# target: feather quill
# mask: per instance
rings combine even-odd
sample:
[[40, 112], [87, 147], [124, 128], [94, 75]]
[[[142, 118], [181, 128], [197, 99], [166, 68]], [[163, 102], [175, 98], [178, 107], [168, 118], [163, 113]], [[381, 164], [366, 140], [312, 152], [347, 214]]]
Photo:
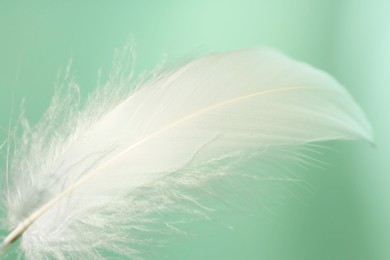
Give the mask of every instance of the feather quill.
[[[343, 87], [329, 75], [308, 65], [291, 59], [271, 49], [250, 49], [210, 55], [191, 62], [175, 70], [162, 73], [139, 84], [134, 91], [127, 92], [126, 88], [132, 81], [130, 76], [122, 74], [121, 70], [114, 70], [106, 86], [97, 92], [83, 110], [77, 105], [78, 89], [74, 82], [65, 98], [56, 96], [50, 108], [39, 124], [32, 128], [25, 124], [25, 134], [16, 146], [10, 169], [9, 183], [4, 186], [4, 198], [3, 206], [8, 216], [6, 222], [8, 228], [13, 231], [3, 240], [2, 251], [20, 237], [22, 254], [28, 259], [104, 259], [104, 252], [108, 251], [131, 258], [142, 258], [138, 245], [144, 243], [138, 233], [154, 231], [155, 216], [163, 212], [181, 210], [195, 214], [202, 211], [202, 205], [182, 191], [204, 185], [213, 178], [223, 179], [232, 161], [244, 164], [248, 158], [262, 160], [271, 148], [291, 149], [313, 142], [340, 139], [360, 139], [372, 140], [372, 131], [362, 111]], [[191, 205], [179, 204], [184, 201]]]

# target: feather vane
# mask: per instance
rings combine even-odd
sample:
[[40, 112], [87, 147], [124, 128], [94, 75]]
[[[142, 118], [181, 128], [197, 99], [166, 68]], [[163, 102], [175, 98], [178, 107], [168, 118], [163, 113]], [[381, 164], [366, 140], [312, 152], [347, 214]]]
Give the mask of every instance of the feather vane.
[[[72, 87], [70, 93], [62, 100], [55, 100], [40, 124], [34, 128], [25, 127], [26, 133], [18, 145], [11, 166], [9, 181], [5, 187], [4, 204], [7, 214], [7, 227], [13, 230], [3, 243], [3, 250], [20, 237], [23, 255], [28, 259], [103, 259], [105, 250], [133, 258], [143, 258], [138, 245], [145, 242], [136, 234], [153, 231], [154, 216], [164, 212], [184, 210], [194, 214], [202, 211], [202, 206], [194, 199], [179, 191], [201, 186], [217, 176], [223, 179], [225, 162], [266, 155], [268, 149], [276, 147], [295, 147], [314, 142], [339, 139], [364, 139], [372, 142], [372, 130], [362, 111], [346, 90], [328, 74], [269, 49], [250, 49], [206, 56], [191, 62], [176, 70], [160, 74], [144, 82], [134, 91], [127, 94], [122, 89], [129, 84], [129, 78], [114, 71], [112, 78], [107, 87], [97, 93], [84, 111], [80, 112], [73, 98], [77, 96], [77, 87]], [[185, 201], [193, 206], [180, 205], [176, 201]]]

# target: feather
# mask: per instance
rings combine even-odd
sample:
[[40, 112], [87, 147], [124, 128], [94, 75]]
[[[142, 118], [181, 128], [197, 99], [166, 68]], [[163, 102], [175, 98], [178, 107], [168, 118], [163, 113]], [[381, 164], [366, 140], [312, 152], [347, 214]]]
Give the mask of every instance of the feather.
[[103, 259], [106, 251], [132, 258], [143, 258], [139, 248], [145, 242], [139, 234], [155, 231], [154, 223], [158, 222], [158, 216], [177, 210], [198, 215], [205, 209], [199, 201], [185, 192], [204, 186], [216, 177], [221, 182], [228, 174], [235, 174], [236, 164], [244, 164], [249, 160], [263, 160], [273, 148], [291, 150], [312, 142], [340, 139], [364, 139], [372, 142], [372, 130], [362, 111], [343, 87], [329, 75], [306, 64], [293, 60], [274, 50], [258, 48], [211, 55], [197, 59], [177, 69], [161, 73], [137, 83], [133, 91], [127, 91], [133, 80], [120, 69], [114, 70], [105, 87], [98, 90], [83, 109], [79, 106], [77, 85], [71, 80], [68, 95], [55, 97], [48, 111], [37, 126], [31, 127], [24, 123], [25, 133], [16, 146], [5, 188], [3, 205], [7, 214], [6, 225], [11, 231], [2, 243], [2, 251], [21, 237], [21, 254], [28, 259]]

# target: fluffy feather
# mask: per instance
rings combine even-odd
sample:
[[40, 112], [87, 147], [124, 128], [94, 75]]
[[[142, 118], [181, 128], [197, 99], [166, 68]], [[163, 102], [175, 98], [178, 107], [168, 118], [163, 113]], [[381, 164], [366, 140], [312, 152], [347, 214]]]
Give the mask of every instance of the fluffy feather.
[[339, 139], [372, 139], [371, 129], [363, 113], [343, 87], [330, 76], [308, 65], [292, 60], [271, 49], [251, 49], [212, 55], [198, 59], [176, 70], [163, 73], [141, 83], [132, 92], [128, 91], [132, 78], [115, 69], [107, 84], [92, 97], [84, 109], [79, 107], [77, 86], [70, 81], [70, 92], [65, 96], [56, 96], [49, 110], [38, 125], [31, 128], [25, 123], [25, 134], [17, 144], [11, 165], [4, 194], [8, 228], [13, 231], [3, 242], [4, 248], [21, 236], [21, 253], [29, 259], [100, 259], [108, 251], [131, 258], [143, 257], [138, 250], [145, 241], [140, 234], [147, 232], [157, 232], [158, 215], [178, 211], [194, 214], [203, 214], [207, 209], [193, 196], [189, 196], [188, 191], [204, 187], [212, 180], [224, 180], [225, 176], [237, 174], [233, 169], [249, 160], [263, 160], [273, 148], [292, 149], [312, 142]]

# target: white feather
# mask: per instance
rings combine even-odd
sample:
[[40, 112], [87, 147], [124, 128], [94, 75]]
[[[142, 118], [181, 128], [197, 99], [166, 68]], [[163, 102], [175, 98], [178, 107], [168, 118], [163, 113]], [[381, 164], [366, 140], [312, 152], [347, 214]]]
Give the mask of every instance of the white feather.
[[[267, 154], [267, 149], [277, 147], [294, 147], [317, 141], [360, 138], [372, 140], [371, 129], [361, 110], [343, 87], [327, 74], [302, 63], [294, 61], [275, 51], [267, 49], [252, 49], [207, 56], [192, 62], [174, 71], [159, 75], [143, 83], [135, 91], [125, 95], [122, 87], [130, 84], [129, 79], [118, 73], [112, 77], [107, 86], [92, 98], [84, 112], [79, 112], [72, 98], [77, 97], [77, 92], [68, 94], [64, 100], [54, 100], [54, 104], [38, 126], [28, 130], [18, 146], [11, 166], [9, 192], [5, 193], [9, 229], [16, 228], [4, 241], [4, 248], [21, 235], [21, 250], [27, 259], [93, 259], [104, 258], [104, 252], [109, 251], [132, 258], [141, 257], [138, 244], [146, 242], [137, 234], [144, 232], [154, 232], [153, 215], [176, 210], [190, 211], [194, 214], [201, 211], [202, 205], [181, 191], [201, 186], [216, 176], [222, 177], [229, 162], [259, 156], [259, 160]], [[180, 204], [179, 200], [193, 203], [189, 206]]]

